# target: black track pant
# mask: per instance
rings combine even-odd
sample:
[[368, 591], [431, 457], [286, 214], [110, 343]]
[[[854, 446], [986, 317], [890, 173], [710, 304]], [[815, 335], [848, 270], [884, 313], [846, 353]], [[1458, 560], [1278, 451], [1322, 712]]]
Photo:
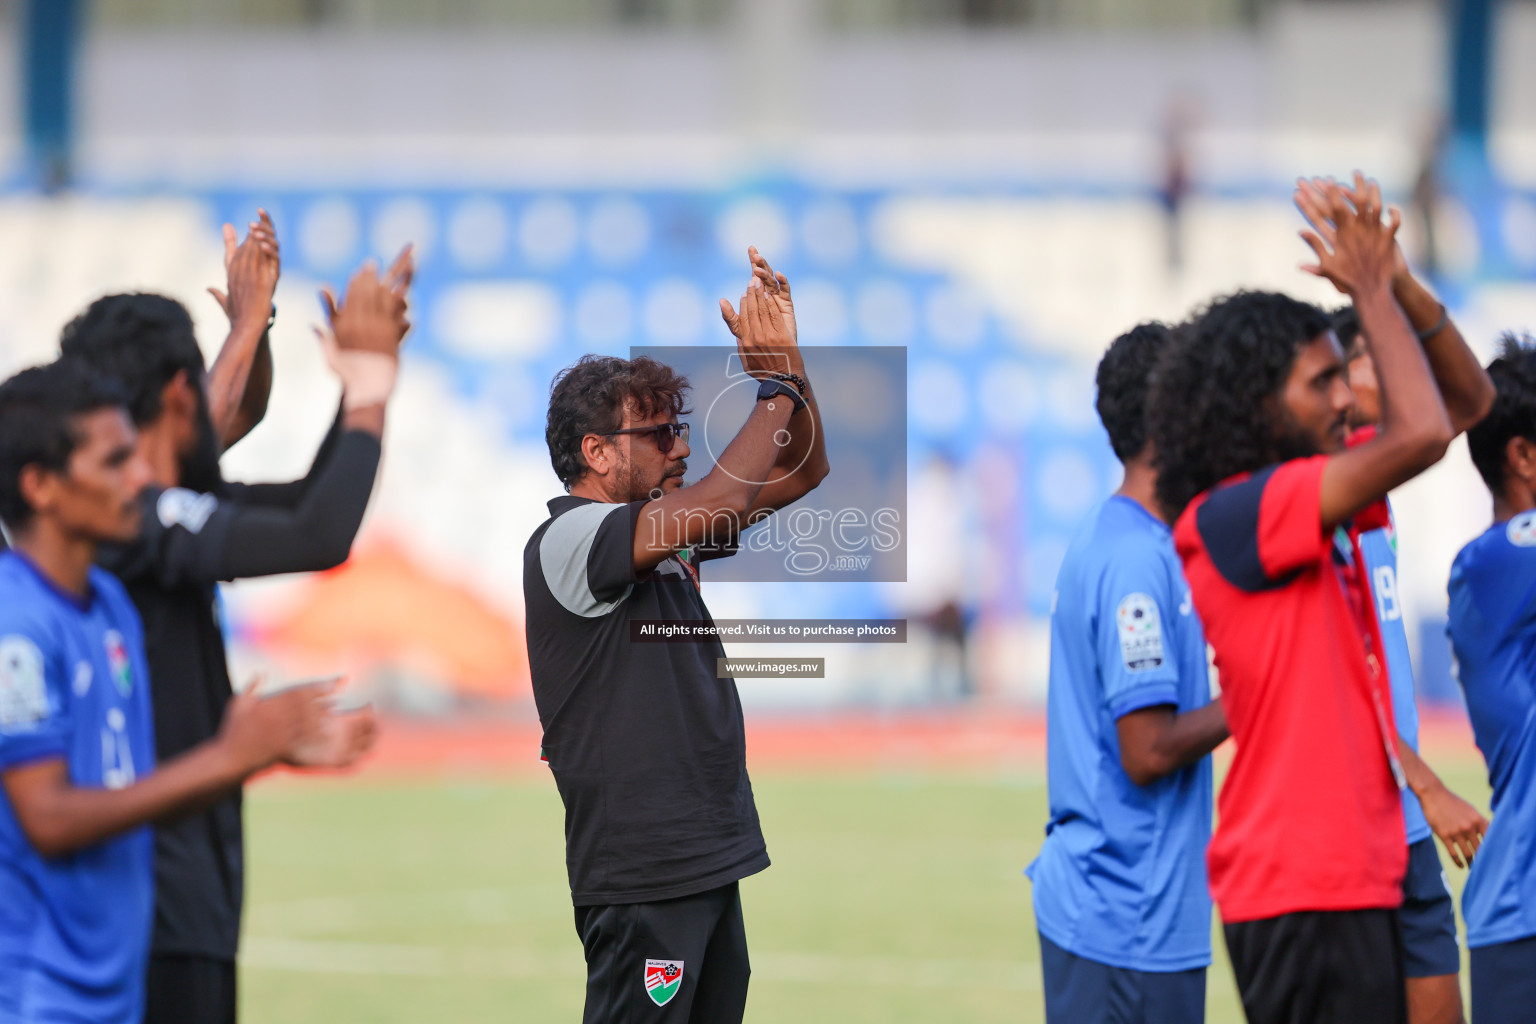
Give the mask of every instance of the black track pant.
[[740, 1024], [744, 1014], [750, 970], [738, 883], [694, 895], [657, 902], [575, 907], [575, 924], [584, 948], [588, 971], [583, 1024]]
[[146, 987], [146, 1006], [143, 1024], [235, 1024], [237, 1003], [236, 966], [234, 962], [211, 958], [175, 955], [151, 955]]
[[1396, 909], [1370, 909], [1353, 911], [1301, 912], [1265, 919], [1224, 925], [1224, 932], [1248, 1024], [1407, 1024], [1403, 943]]

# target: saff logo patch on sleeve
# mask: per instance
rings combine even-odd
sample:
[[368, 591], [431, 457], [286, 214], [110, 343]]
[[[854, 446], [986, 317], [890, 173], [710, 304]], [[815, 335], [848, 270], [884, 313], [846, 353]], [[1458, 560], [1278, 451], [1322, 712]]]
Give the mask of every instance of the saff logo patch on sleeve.
[[45, 682], [44, 659], [41, 650], [29, 639], [18, 634], [0, 638], [0, 728], [10, 728], [30, 725], [48, 717], [49, 709]]
[[1149, 595], [1137, 592], [1126, 596], [1119, 604], [1116, 614], [1116, 622], [1123, 663], [1129, 672], [1146, 671], [1160, 667], [1165, 662], [1163, 634], [1158, 606]]
[[672, 1000], [679, 991], [683, 974], [684, 961], [652, 960], [648, 959], [645, 963], [644, 976], [644, 984], [648, 995], [656, 1005], [663, 1006]]
[[1512, 518], [1506, 528], [1506, 535], [1511, 544], [1522, 547], [1536, 546], [1536, 511], [1528, 511]]

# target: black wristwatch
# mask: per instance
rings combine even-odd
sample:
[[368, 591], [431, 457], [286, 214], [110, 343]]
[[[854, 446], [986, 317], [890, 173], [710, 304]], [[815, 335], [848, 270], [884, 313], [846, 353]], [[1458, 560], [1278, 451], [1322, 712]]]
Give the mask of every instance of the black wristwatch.
[[788, 398], [792, 403], [796, 413], [806, 408], [807, 403], [792, 385], [782, 380], [774, 379], [768, 379], [761, 381], [757, 396], [759, 401], [772, 399], [781, 395]]

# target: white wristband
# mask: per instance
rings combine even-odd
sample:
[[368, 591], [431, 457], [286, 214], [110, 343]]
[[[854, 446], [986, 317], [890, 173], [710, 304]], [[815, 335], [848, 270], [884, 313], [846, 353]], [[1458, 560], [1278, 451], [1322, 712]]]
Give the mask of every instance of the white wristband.
[[377, 352], [340, 349], [331, 330], [317, 329], [327, 363], [341, 380], [343, 388], [342, 409], [349, 411], [382, 404], [388, 400], [394, 390], [398, 369], [398, 357]]

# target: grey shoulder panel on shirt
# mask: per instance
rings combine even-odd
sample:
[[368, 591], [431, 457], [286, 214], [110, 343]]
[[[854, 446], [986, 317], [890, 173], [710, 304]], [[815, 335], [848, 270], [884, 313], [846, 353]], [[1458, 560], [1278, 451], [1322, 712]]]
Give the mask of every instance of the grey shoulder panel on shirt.
[[570, 612], [587, 619], [606, 615], [626, 599], [634, 587], [629, 586], [614, 600], [605, 602], [597, 599], [591, 591], [588, 578], [589, 556], [598, 531], [609, 516], [627, 508], [624, 504], [593, 503], [576, 507], [555, 519], [546, 530], [539, 544], [539, 560], [546, 584], [557, 601]]

